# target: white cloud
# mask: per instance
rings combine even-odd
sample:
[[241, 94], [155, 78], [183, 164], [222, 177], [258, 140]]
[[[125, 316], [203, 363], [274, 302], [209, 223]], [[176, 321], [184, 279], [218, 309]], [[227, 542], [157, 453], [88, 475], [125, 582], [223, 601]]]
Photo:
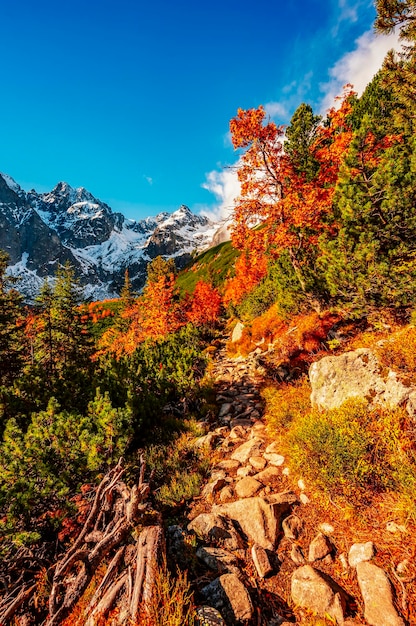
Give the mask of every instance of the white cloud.
[[206, 175], [206, 181], [201, 186], [216, 196], [217, 204], [213, 208], [200, 211], [214, 221], [228, 221], [231, 217], [234, 209], [235, 199], [240, 195], [240, 182], [239, 182], [236, 169], [238, 165], [237, 163], [235, 166], [223, 169], [219, 171], [215, 170], [210, 172]]
[[152, 177], [145, 175], [143, 175], [143, 177], [147, 182], [150, 186], [153, 185], [153, 181], [154, 182]]
[[286, 119], [288, 115], [287, 109], [285, 105], [279, 102], [269, 102], [264, 107], [267, 114], [272, 118], [282, 118]]
[[324, 93], [321, 105], [321, 112], [323, 113], [328, 109], [334, 105], [334, 98], [342, 92], [342, 88], [345, 84], [349, 83], [353, 84], [355, 90], [360, 95], [376, 73], [381, 67], [384, 59], [387, 53], [390, 49], [400, 50], [401, 46], [399, 42], [398, 33], [393, 33], [387, 36], [377, 35], [372, 31], [368, 31], [356, 40], [356, 45], [355, 49], [341, 57], [333, 67], [329, 71], [330, 81], [319, 86]]

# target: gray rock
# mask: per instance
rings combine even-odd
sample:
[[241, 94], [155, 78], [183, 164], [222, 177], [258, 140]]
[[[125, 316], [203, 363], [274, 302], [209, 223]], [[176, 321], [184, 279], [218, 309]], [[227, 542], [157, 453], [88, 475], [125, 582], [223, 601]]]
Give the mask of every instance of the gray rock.
[[244, 437], [246, 437], [248, 429], [250, 428], [252, 423], [250, 419], [240, 417], [236, 417], [230, 420], [230, 427], [233, 428], [242, 428], [244, 432]]
[[251, 620], [253, 613], [253, 606], [247, 590], [243, 584], [235, 574], [224, 574], [202, 589], [202, 593], [213, 606], [221, 612], [227, 622], [231, 624], [237, 624]]
[[305, 608], [322, 617], [328, 615], [341, 625], [344, 623], [344, 614], [346, 606], [346, 602], [345, 595], [335, 582], [328, 577], [323, 575], [309, 565], [305, 565], [295, 570], [292, 576], [291, 583], [291, 593], [293, 602], [300, 607]]
[[228, 551], [223, 549], [203, 546], [196, 551], [196, 556], [210, 569], [220, 574], [227, 573], [233, 573], [240, 575], [237, 557]]
[[310, 544], [308, 558], [309, 562], [314, 562], [314, 561], [323, 559], [329, 555], [334, 551], [334, 547], [332, 543], [328, 537], [321, 533], [317, 533], [319, 534], [314, 538]]
[[263, 440], [256, 438], [248, 441], [239, 446], [232, 454], [231, 457], [232, 460], [237, 460], [243, 464], [247, 463], [250, 457], [258, 453], [261, 448], [263, 444]]
[[196, 626], [226, 626], [226, 625], [220, 613], [215, 608], [208, 606], [201, 606], [196, 609]]
[[266, 467], [267, 463], [265, 459], [261, 456], [257, 455], [249, 458], [249, 462], [254, 469], [258, 471], [258, 472], [263, 470]]
[[373, 404], [379, 404], [391, 408], [405, 404], [410, 414], [414, 415], [414, 402], [416, 391], [414, 387], [407, 387], [398, 380], [396, 373], [390, 370], [387, 375], [383, 374], [379, 361], [373, 352], [366, 348], [361, 348], [354, 351], [347, 352], [339, 356], [325, 357], [311, 365], [309, 372], [309, 377], [312, 389], [311, 400], [313, 405], [326, 409], [330, 409], [338, 407], [350, 398], [361, 398]]
[[241, 537], [237, 532], [231, 520], [218, 514], [206, 513], [197, 516], [188, 526], [188, 530], [193, 532], [198, 536], [208, 542], [212, 542], [220, 546], [230, 550], [238, 550], [244, 548], [244, 543]]
[[296, 541], [300, 535], [302, 531], [303, 527], [303, 523], [299, 517], [295, 515], [290, 515], [282, 521], [282, 527], [285, 537], [292, 541]]
[[404, 621], [398, 614], [393, 603], [393, 598], [391, 585], [384, 571], [375, 565], [367, 561], [363, 561], [358, 563], [356, 567], [358, 583], [364, 602], [364, 617], [370, 626], [404, 626]]
[[290, 555], [291, 560], [297, 565], [303, 565], [305, 562], [305, 558], [302, 549], [297, 544], [293, 544], [292, 547]]
[[246, 476], [239, 481], [235, 485], [235, 491], [238, 498], [248, 498], [253, 496], [262, 488], [262, 484], [250, 476]]
[[365, 543], [357, 543], [352, 545], [349, 551], [348, 560], [350, 567], [356, 567], [359, 562], [366, 561], [370, 561], [374, 557], [375, 553], [374, 546], [373, 542], [370, 541]]
[[264, 578], [272, 572], [273, 568], [271, 564], [266, 550], [261, 546], [254, 544], [251, 550], [251, 555], [258, 574], [260, 578]]
[[281, 470], [274, 466], [271, 466], [258, 473], [254, 475], [254, 478], [260, 482], [265, 485], [271, 485], [275, 483], [277, 479], [281, 478]]
[[296, 500], [296, 496], [291, 493], [285, 493], [281, 494], [277, 494], [271, 498], [264, 498], [258, 497], [248, 498], [227, 504], [213, 506], [213, 513], [233, 519], [238, 523], [245, 534], [250, 540], [266, 549], [274, 550], [276, 546], [282, 517], [289, 511], [291, 506]]
[[224, 460], [217, 463], [215, 467], [219, 469], [222, 469], [226, 471], [233, 471], [237, 470], [241, 463], [237, 460], [233, 459], [224, 459]]
[[240, 340], [241, 339], [244, 326], [241, 322], [237, 322], [233, 330], [231, 337], [231, 342], [234, 343]]
[[221, 405], [218, 415], [219, 418], [221, 418], [228, 414], [230, 412], [232, 407], [232, 403], [225, 403]]

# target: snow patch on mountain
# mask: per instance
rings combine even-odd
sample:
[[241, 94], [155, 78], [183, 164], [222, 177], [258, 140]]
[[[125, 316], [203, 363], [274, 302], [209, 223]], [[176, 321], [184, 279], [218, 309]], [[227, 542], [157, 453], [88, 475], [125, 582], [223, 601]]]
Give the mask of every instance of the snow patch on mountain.
[[16, 183], [13, 178], [6, 174], [0, 172], [0, 175], [4, 180], [9, 188], [17, 194], [18, 194], [23, 191], [22, 190], [20, 186]]
[[53, 276], [59, 264], [69, 260], [81, 282], [86, 298], [99, 299], [117, 296], [123, 284], [125, 270], [128, 269], [135, 290], [140, 290], [145, 281], [147, 264], [158, 255], [175, 259], [179, 267], [183, 265], [193, 252], [203, 250], [211, 246], [218, 226], [206, 216], [193, 214], [184, 204], [172, 214], [166, 212], [138, 221], [125, 219], [121, 213], [113, 212], [109, 206], [96, 198], [84, 187], [74, 188], [64, 182], [58, 183], [52, 191], [39, 194], [33, 190], [25, 193], [9, 175], [0, 175], [0, 182], [4, 187], [3, 195], [0, 199], [0, 220], [3, 213], [6, 231], [3, 245], [14, 242], [12, 258], [17, 261], [7, 270], [12, 274], [21, 278], [19, 289], [31, 299], [38, 290], [45, 277]]

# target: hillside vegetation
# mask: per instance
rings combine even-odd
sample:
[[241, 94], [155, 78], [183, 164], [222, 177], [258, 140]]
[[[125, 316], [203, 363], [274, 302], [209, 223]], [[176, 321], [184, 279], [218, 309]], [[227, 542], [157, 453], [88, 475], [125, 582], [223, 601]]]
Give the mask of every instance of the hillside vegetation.
[[[323, 412], [310, 405], [309, 366], [323, 357], [370, 345], [386, 372], [392, 368], [410, 388], [416, 385], [415, 285], [416, 279], [415, 6], [410, 0], [378, 1], [377, 29], [387, 32], [397, 25], [407, 46], [402, 55], [391, 54], [360, 98], [349, 85], [337, 105], [322, 120], [307, 103], [299, 106], [285, 130], [267, 119], [264, 107], [238, 111], [230, 126], [233, 143], [239, 154], [240, 197], [236, 199], [232, 240], [201, 254], [179, 275], [172, 261], [158, 257], [149, 265], [146, 285], [140, 295], [133, 293], [128, 273], [118, 301], [85, 304], [70, 265], [59, 267], [54, 284], [46, 281], [34, 306], [25, 308], [14, 281], [7, 275], [7, 254], [0, 254], [0, 557], [4, 574], [0, 603], [0, 623], [33, 624], [194, 624], [195, 617], [189, 577], [165, 562], [151, 572], [145, 585], [157, 584], [157, 599], [138, 595], [140, 571], [151, 557], [145, 545], [159, 546], [158, 528], [183, 520], [191, 503], [197, 502], [211, 462], [221, 453], [194, 444], [210, 425], [220, 427], [211, 371], [220, 336], [239, 323], [240, 336], [229, 342], [228, 355], [239, 363], [258, 354], [263, 373], [268, 436], [281, 446], [292, 472], [308, 480], [321, 508], [333, 506], [340, 524], [348, 518], [358, 533], [374, 514], [385, 521], [386, 513], [415, 529], [415, 418], [402, 408], [369, 410], [368, 403], [356, 400]], [[114, 579], [123, 549], [139, 554], [119, 577]], [[127, 590], [128, 605], [114, 609], [120, 588]], [[411, 625], [416, 610], [413, 598], [406, 615]], [[195, 547], [190, 539], [185, 550], [195, 558]], [[100, 617], [95, 603], [105, 601]]]

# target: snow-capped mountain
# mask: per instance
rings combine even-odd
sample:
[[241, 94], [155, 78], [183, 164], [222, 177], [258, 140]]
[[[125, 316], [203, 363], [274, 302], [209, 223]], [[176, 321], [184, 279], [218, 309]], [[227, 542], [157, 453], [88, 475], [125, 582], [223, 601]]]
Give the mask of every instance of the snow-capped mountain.
[[134, 289], [140, 290], [145, 281], [147, 263], [157, 256], [173, 257], [179, 268], [189, 260], [192, 251], [209, 248], [219, 226], [206, 217], [193, 214], [184, 204], [172, 214], [166, 212], [140, 221], [128, 220], [120, 213], [113, 212], [109, 206], [97, 199], [84, 188], [74, 188], [61, 181], [51, 192], [39, 194], [33, 190], [26, 192], [8, 175], [0, 173], [0, 247], [10, 255], [9, 273], [20, 278], [18, 288], [30, 300], [36, 295], [45, 277], [54, 275], [58, 265], [70, 260], [83, 287], [86, 298], [99, 299], [114, 297], [119, 294], [127, 267]]

